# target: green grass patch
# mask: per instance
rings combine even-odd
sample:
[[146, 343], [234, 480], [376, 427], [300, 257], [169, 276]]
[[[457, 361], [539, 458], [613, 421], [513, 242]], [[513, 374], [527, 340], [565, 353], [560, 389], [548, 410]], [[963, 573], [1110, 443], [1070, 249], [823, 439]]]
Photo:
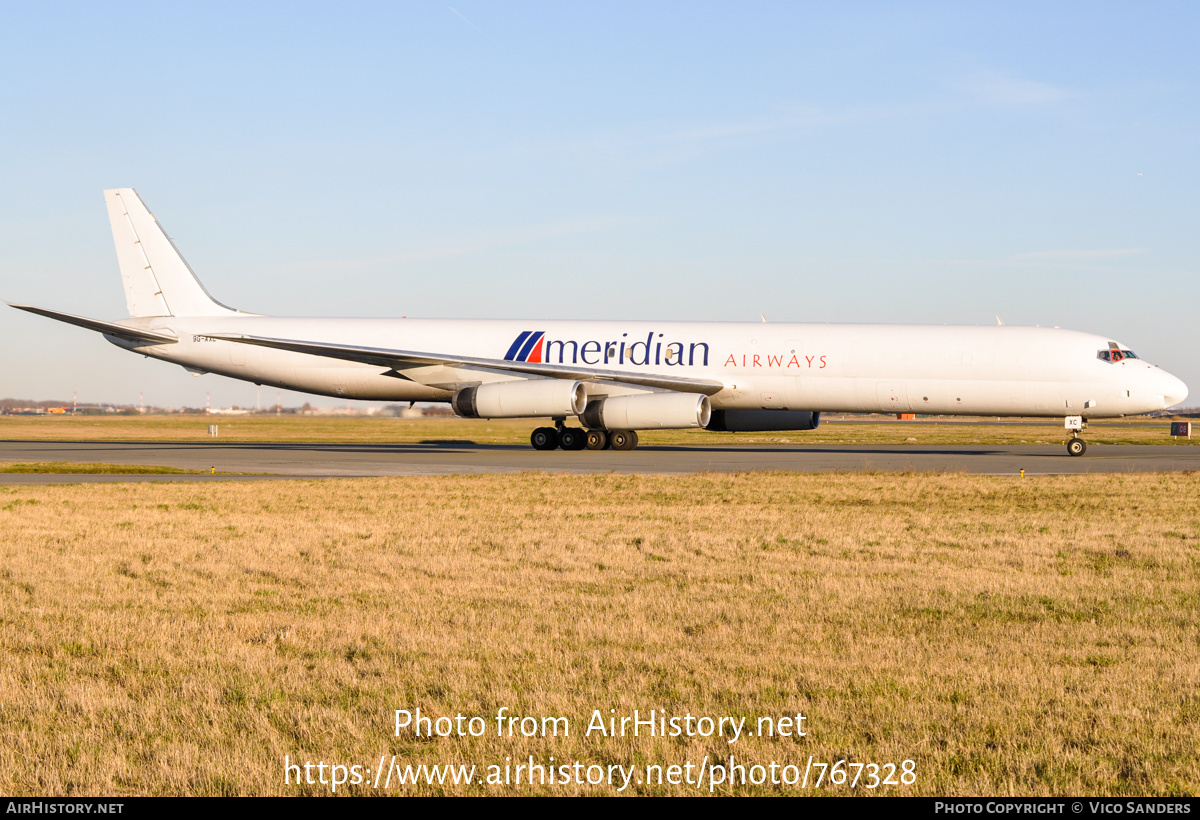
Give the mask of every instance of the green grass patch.
[[[459, 445], [528, 445], [532, 430], [549, 422], [537, 419], [383, 418], [375, 417], [279, 416], [263, 415], [224, 417], [171, 415], [147, 416], [0, 416], [0, 440], [17, 441], [267, 442]], [[1063, 445], [1068, 438], [1061, 419], [986, 419], [955, 417], [923, 417], [907, 422], [884, 416], [845, 418], [828, 413], [816, 430], [755, 433], [719, 433], [702, 430], [642, 430], [639, 442], [646, 446], [797, 445], [855, 444], [876, 445]], [[1116, 419], [1092, 422], [1084, 436], [1089, 445], [1152, 444], [1167, 446], [1198, 446], [1200, 439], [1171, 438], [1168, 419]], [[213, 440], [208, 434], [209, 424], [217, 424], [220, 436]]]
[[[210, 474], [211, 471], [186, 469], [166, 466], [150, 465], [132, 465], [97, 463], [51, 462], [0, 462], [0, 473], [41, 474], [118, 474], [123, 475], [140, 474]], [[227, 475], [231, 473], [218, 471], [217, 474]]]

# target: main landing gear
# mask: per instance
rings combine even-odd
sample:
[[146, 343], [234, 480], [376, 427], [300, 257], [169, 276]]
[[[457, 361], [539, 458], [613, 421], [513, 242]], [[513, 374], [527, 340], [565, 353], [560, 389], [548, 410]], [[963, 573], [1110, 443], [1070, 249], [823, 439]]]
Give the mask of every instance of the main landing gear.
[[637, 446], [638, 438], [636, 431], [626, 430], [608, 430], [598, 429], [588, 430], [566, 427], [563, 419], [555, 418], [556, 427], [540, 427], [534, 430], [531, 436], [531, 445], [538, 450], [553, 450], [559, 448], [566, 450], [599, 450], [610, 449], [623, 451], [632, 450]]
[[1086, 429], [1086, 420], [1079, 416], [1073, 416], [1065, 418], [1065, 428], [1070, 432], [1072, 437], [1066, 442], [1066, 446], [1068, 454], [1073, 457], [1082, 456], [1086, 451], [1086, 442], [1079, 436], [1082, 431]]

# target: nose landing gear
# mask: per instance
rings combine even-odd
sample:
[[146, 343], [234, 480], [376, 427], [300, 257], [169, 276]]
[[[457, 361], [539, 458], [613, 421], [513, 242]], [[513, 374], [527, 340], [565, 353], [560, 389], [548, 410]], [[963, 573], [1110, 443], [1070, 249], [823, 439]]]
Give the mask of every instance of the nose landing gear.
[[1086, 442], [1078, 436], [1082, 431], [1086, 429], [1086, 421], [1080, 416], [1071, 416], [1065, 418], [1065, 428], [1070, 432], [1072, 437], [1067, 441], [1066, 446], [1068, 454], [1073, 457], [1082, 456], [1086, 451]]

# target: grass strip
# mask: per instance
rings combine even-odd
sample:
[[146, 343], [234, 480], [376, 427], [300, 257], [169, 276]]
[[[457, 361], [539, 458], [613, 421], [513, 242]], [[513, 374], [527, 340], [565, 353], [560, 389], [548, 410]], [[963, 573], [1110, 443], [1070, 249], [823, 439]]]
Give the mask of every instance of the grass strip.
[[[188, 469], [156, 465], [134, 465], [99, 463], [53, 462], [0, 462], [0, 474], [8, 473], [15, 474], [105, 474], [138, 475], [148, 474], [187, 475], [210, 474], [211, 471]], [[227, 475], [232, 474], [217, 470], [217, 474]]]
[[[306, 416], [242, 416], [217, 418], [200, 416], [163, 415], [159, 416], [88, 416], [0, 417], [0, 441], [117, 441], [261, 442], [406, 444], [468, 442], [483, 445], [528, 445], [531, 431], [549, 421], [532, 419], [502, 420], [444, 418], [407, 419]], [[713, 446], [776, 443], [799, 445], [841, 444], [996, 445], [1045, 444], [1061, 445], [1067, 437], [1061, 420], [1039, 420], [1033, 423], [923, 418], [908, 422], [879, 418], [869, 422], [843, 421], [830, 415], [813, 431], [736, 434], [694, 430], [651, 430], [639, 432], [641, 444], [652, 446]], [[1169, 420], [1103, 420], [1092, 423], [1084, 436], [1089, 444], [1146, 444], [1189, 446], [1200, 445], [1200, 434], [1189, 440], [1169, 436]], [[211, 439], [207, 432], [210, 424], [218, 426], [219, 436]]]

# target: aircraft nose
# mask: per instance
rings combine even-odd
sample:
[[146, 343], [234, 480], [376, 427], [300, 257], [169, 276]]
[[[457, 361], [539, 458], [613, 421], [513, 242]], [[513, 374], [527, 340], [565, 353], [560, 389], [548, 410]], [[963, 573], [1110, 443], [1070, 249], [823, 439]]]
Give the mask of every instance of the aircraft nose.
[[1189, 393], [1187, 386], [1182, 380], [1164, 371], [1160, 371], [1158, 375], [1159, 388], [1164, 398], [1164, 408], [1169, 408], [1181, 404], [1187, 397]]

